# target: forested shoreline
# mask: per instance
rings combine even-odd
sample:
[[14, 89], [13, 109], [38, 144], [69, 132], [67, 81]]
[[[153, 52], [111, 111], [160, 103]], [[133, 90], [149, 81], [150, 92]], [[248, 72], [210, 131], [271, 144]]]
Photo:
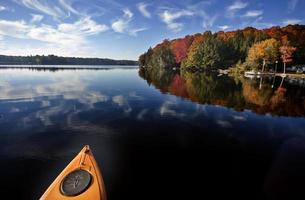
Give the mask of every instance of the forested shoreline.
[[182, 38], [171, 40], [166, 40], [150, 49], [139, 57], [139, 63], [140, 67], [156, 67], [169, 68], [180, 67], [184, 69], [226, 69], [230, 68], [237, 71], [254, 70], [261, 70], [273, 68], [275, 64], [280, 63], [278, 70], [283, 68], [285, 73], [286, 64], [305, 64], [305, 25], [289, 25], [285, 27], [276, 26], [266, 29], [260, 30], [250, 27], [240, 30], [225, 32], [222, 31], [214, 33], [207, 31], [203, 33], [199, 33], [192, 35], [188, 35]]
[[12, 56], [0, 55], [0, 65], [137, 65], [137, 61], [127, 60], [117, 60], [102, 58], [89, 58], [69, 57], [61, 57], [53, 55], [43, 56], [38, 55], [32, 56]]

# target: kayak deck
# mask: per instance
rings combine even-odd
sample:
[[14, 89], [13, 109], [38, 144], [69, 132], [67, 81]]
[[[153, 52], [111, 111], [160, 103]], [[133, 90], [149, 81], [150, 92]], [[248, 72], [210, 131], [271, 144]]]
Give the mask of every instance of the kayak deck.
[[49, 187], [40, 199], [43, 200], [78, 200], [106, 200], [106, 195], [104, 183], [99, 169], [95, 159], [88, 145], [86, 145], [80, 152], [69, 164], [59, 175]]

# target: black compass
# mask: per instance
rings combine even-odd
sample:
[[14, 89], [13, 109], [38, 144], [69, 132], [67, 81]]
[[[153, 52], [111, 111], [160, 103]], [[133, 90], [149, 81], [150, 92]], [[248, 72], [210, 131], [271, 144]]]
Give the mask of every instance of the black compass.
[[60, 189], [63, 195], [64, 194], [66, 196], [76, 196], [84, 192], [89, 188], [91, 181], [91, 177], [90, 173], [84, 170], [77, 170], [70, 173], [65, 177], [61, 183], [61, 187]]

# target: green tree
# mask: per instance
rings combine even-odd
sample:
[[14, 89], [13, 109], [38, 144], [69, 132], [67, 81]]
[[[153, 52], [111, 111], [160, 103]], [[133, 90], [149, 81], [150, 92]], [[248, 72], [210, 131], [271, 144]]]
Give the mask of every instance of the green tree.
[[205, 32], [203, 36], [205, 40], [199, 41], [194, 41], [189, 50], [187, 58], [183, 64], [183, 67], [187, 68], [190, 67], [204, 68], [204, 69], [217, 67], [223, 60], [224, 54], [223, 56], [224, 51], [223, 51], [225, 46], [223, 41], [219, 38], [218, 38], [216, 34], [212, 34], [211, 32]]
[[214, 35], [208, 35], [204, 42], [203, 41], [202, 49], [199, 49], [202, 51], [202, 55], [203, 55], [201, 59], [201, 67], [205, 68], [209, 67], [208, 68], [220, 67], [219, 66], [223, 60], [224, 56], [224, 48], [225, 46], [222, 40], [217, 37], [215, 33]]

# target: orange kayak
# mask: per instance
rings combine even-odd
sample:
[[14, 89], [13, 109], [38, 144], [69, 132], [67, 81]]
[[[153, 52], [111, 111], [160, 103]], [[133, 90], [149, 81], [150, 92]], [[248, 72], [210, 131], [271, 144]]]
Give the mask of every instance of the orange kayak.
[[104, 183], [99, 169], [95, 159], [88, 145], [86, 145], [80, 152], [58, 176], [45, 192], [40, 199], [43, 200], [106, 200], [106, 195]]

